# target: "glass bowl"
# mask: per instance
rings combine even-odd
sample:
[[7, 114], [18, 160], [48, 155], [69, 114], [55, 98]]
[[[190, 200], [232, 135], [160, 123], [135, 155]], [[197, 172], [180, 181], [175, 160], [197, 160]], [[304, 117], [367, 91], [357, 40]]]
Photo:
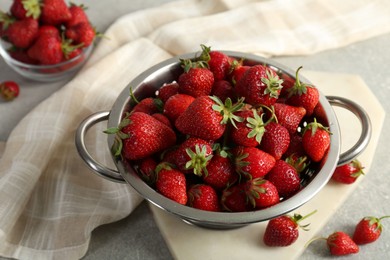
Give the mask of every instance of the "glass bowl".
[[93, 49], [93, 44], [83, 49], [80, 55], [77, 56], [64, 62], [52, 65], [34, 65], [21, 62], [15, 59], [9, 54], [8, 50], [12, 45], [2, 39], [0, 39], [0, 54], [3, 58], [6, 64], [16, 72], [25, 78], [37, 81], [46, 82], [50, 82], [63, 80], [72, 77], [84, 64], [90, 55]]

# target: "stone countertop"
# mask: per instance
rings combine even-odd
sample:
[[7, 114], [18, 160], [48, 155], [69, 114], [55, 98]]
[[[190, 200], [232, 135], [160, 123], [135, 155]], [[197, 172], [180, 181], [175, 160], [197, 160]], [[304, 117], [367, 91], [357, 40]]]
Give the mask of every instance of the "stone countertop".
[[[294, 68], [302, 65], [307, 70], [354, 74], [359, 75], [370, 88], [388, 114], [390, 110], [390, 76], [388, 70], [390, 63], [390, 34], [381, 36], [333, 50], [325, 51], [311, 56], [299, 56], [279, 57], [273, 58], [278, 62]], [[86, 255], [83, 259], [87, 260], [92, 259], [172, 259], [170, 252], [154, 220], [151, 211], [144, 201], [131, 215], [120, 221], [99, 227], [92, 233], [90, 247]], [[390, 168], [387, 152], [390, 141], [390, 125], [386, 116], [379, 142], [370, 172], [359, 185], [326, 225], [319, 235], [327, 235], [337, 230], [353, 231], [353, 226], [358, 218], [371, 215], [379, 217], [390, 214], [389, 188], [390, 180], [387, 175]], [[6, 141], [9, 134], [23, 116], [40, 102], [64, 85], [66, 81], [44, 84], [30, 81], [23, 79], [9, 68], [4, 61], [0, 59], [0, 81], [9, 80], [14, 80], [20, 83], [23, 93], [23, 107], [19, 106], [21, 102], [0, 102], [0, 143]], [[131, 0], [133, 1], [117, 0], [114, 5], [112, 1], [101, 1], [83, 0], [82, 3], [89, 7], [88, 14], [98, 30], [103, 32], [119, 17], [125, 14], [164, 3], [171, 0]], [[376, 243], [362, 246], [359, 254], [341, 258], [344, 259], [388, 259], [390, 254], [390, 221], [383, 220], [384, 227], [382, 235]], [[305, 250], [300, 259], [328, 259], [329, 255], [321, 243], [315, 243]], [[5, 11], [8, 7], [9, 2], [1, 0], [0, 9]]]

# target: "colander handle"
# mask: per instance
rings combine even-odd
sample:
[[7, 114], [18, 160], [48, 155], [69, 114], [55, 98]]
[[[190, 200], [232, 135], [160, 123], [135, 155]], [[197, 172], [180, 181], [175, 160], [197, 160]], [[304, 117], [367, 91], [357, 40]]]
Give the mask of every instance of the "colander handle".
[[362, 107], [356, 103], [348, 99], [340, 97], [332, 96], [326, 96], [330, 104], [336, 106], [344, 108], [352, 112], [359, 120], [361, 124], [362, 128], [361, 134], [357, 142], [348, 150], [340, 154], [338, 164], [338, 166], [345, 164], [349, 162], [355, 158], [361, 153], [362, 153], [367, 146], [370, 140], [372, 131], [371, 124], [370, 120], [368, 115]]
[[105, 111], [101, 112], [98, 112], [91, 115], [82, 121], [78, 128], [76, 132], [75, 140], [75, 144], [78, 152], [81, 157], [87, 165], [92, 169], [94, 173], [104, 178], [114, 182], [122, 183], [126, 183], [121, 175], [118, 170], [111, 169], [103, 165], [98, 162], [91, 156], [86, 147], [85, 142], [85, 137], [89, 129], [94, 125], [102, 121], [107, 121], [110, 113], [111, 112]]

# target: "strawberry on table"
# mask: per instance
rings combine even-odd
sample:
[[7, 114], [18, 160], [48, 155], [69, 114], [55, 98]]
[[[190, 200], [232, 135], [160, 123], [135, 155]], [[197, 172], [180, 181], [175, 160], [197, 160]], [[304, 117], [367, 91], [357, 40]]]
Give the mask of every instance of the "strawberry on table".
[[256, 65], [249, 68], [242, 77], [237, 83], [235, 87], [238, 96], [245, 98], [245, 102], [254, 106], [258, 106], [263, 105], [268, 106], [272, 105], [276, 102], [279, 97], [282, 87], [282, 80], [278, 76], [275, 71], [265, 66], [261, 65]]
[[367, 217], [362, 218], [356, 226], [354, 232], [353, 237], [352, 237], [354, 242], [359, 245], [370, 243], [374, 242], [375, 241], [379, 238], [382, 232], [383, 227], [381, 221], [381, 220], [385, 218], [389, 218], [390, 216], [384, 216], [379, 218], [371, 216]]
[[332, 179], [337, 182], [345, 184], [351, 184], [355, 182], [359, 176], [364, 175], [363, 168], [364, 170], [364, 168], [361, 163], [358, 159], [355, 159], [350, 162], [346, 164], [336, 167], [336, 168], [332, 176]]
[[187, 193], [188, 201], [188, 205], [191, 207], [203, 210], [210, 211], [219, 212], [220, 210], [219, 200], [218, 195], [214, 188], [208, 185], [204, 184], [198, 184], [194, 185], [189, 189]]
[[296, 74], [296, 80], [294, 86], [288, 90], [289, 92], [287, 100], [287, 103], [294, 106], [301, 107], [305, 108], [306, 112], [306, 115], [309, 116], [313, 114], [313, 112], [319, 101], [319, 94], [318, 89], [314, 86], [306, 84], [300, 82], [299, 77], [299, 72], [301, 68], [302, 70], [302, 66], [297, 69]]
[[233, 105], [230, 99], [228, 99], [224, 103], [216, 97], [204, 96], [200, 96], [193, 101], [183, 113], [179, 116], [175, 122], [175, 125], [179, 132], [192, 136], [201, 138], [205, 140], [217, 140], [224, 134], [228, 121], [235, 125], [235, 121], [240, 121], [243, 119], [233, 114], [236, 112], [243, 106], [242, 100]]
[[12, 81], [5, 81], [1, 83], [0, 84], [0, 95], [7, 101], [11, 101], [15, 98], [19, 96], [20, 89], [18, 84], [16, 82]]
[[116, 141], [112, 152], [117, 156], [122, 155], [129, 160], [137, 160], [145, 158], [170, 147], [176, 143], [176, 133], [169, 127], [153, 117], [152, 116], [142, 112], [133, 112], [122, 120], [121, 124], [117, 127], [107, 129], [104, 133], [112, 134], [116, 134]]
[[359, 248], [357, 244], [353, 241], [349, 235], [343, 232], [339, 231], [331, 234], [327, 239], [327, 244], [331, 254], [334, 255], [338, 256], [345, 255], [354, 254], [359, 252]]
[[188, 201], [186, 180], [185, 175], [181, 172], [171, 167], [169, 164], [162, 163], [157, 166], [156, 171], [156, 190], [160, 193], [166, 197], [179, 203], [180, 204], [185, 205]]
[[320, 162], [328, 150], [330, 145], [330, 133], [327, 126], [326, 128], [321, 124], [317, 122], [314, 117], [314, 121], [310, 123], [305, 127], [302, 139], [302, 143], [304, 150], [311, 159], [315, 162]]
[[265, 232], [263, 236], [263, 241], [267, 246], [274, 247], [282, 247], [289, 246], [297, 240], [299, 236], [299, 227], [306, 231], [309, 224], [304, 225], [300, 225], [300, 222], [305, 219], [314, 214], [317, 211], [314, 211], [309, 214], [305, 216], [298, 214], [294, 214], [293, 216], [285, 215], [280, 216], [270, 220], [267, 225]]

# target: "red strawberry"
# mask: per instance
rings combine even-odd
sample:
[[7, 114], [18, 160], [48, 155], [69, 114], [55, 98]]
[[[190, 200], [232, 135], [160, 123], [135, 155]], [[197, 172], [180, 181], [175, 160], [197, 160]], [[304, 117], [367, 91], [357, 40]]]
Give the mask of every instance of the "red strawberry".
[[215, 81], [211, 92], [211, 95], [216, 96], [224, 102], [227, 98], [230, 98], [232, 100], [236, 100], [235, 94], [232, 86], [230, 82], [226, 80], [217, 80], [219, 81]]
[[5, 100], [10, 101], [19, 96], [19, 92], [20, 92], [19, 86], [16, 82], [12, 81], [6, 81], [1, 83], [0, 84], [0, 94]]
[[272, 106], [274, 107], [274, 112], [277, 119], [278, 123], [285, 127], [288, 130], [290, 134], [297, 132], [298, 127], [306, 113], [306, 110], [302, 107], [296, 107], [292, 106], [282, 103], [276, 103]]
[[232, 62], [231, 60], [231, 66], [230, 70], [231, 72], [229, 75], [230, 80], [235, 87], [236, 84], [244, 75], [250, 68], [250, 66], [244, 65], [243, 66], [242, 61], [233, 60]]
[[151, 186], [155, 184], [156, 178], [155, 170], [157, 166], [157, 162], [151, 157], [148, 157], [143, 159], [139, 162], [138, 169], [139, 176], [149, 185], [151, 185]]
[[16, 60], [27, 64], [31, 64], [35, 65], [39, 62], [33, 59], [28, 56], [27, 51], [26, 49], [15, 49], [17, 48], [9, 50], [9, 55]]
[[65, 32], [65, 36], [69, 39], [71, 39], [73, 44], [80, 45], [82, 44], [83, 47], [86, 47], [92, 44], [95, 38], [96, 34], [95, 30], [89, 22], [83, 22], [75, 25], [71, 27], [66, 28]]
[[274, 156], [276, 160], [280, 159], [287, 150], [289, 146], [290, 142], [290, 135], [288, 131], [285, 127], [280, 124], [273, 122], [269, 122], [265, 127], [265, 131], [262, 140], [260, 144], [260, 148], [264, 151]]
[[61, 39], [60, 32], [57, 27], [50, 25], [42, 25], [39, 27], [38, 34], [39, 35], [45, 34], [53, 36], [58, 37], [58, 39]]
[[6, 31], [8, 41], [12, 43], [15, 46], [19, 48], [28, 48], [34, 41], [37, 38], [38, 34], [38, 26], [39, 28], [38, 22], [36, 19], [28, 18], [25, 19], [16, 21], [9, 25], [7, 30]]
[[3, 12], [0, 9], [0, 37], [5, 39], [6, 41], [6, 32], [10, 24], [14, 22], [15, 20], [15, 18], [8, 14]]
[[296, 74], [296, 80], [294, 86], [290, 89], [289, 90], [289, 94], [287, 99], [287, 103], [294, 106], [300, 107], [304, 107], [306, 111], [306, 115], [308, 116], [312, 115], [313, 112], [318, 103], [319, 99], [319, 94], [318, 89], [314, 86], [308, 85], [300, 82], [298, 75], [299, 71], [302, 67], [302, 66], [297, 69]]
[[261, 65], [256, 65], [251, 67], [247, 70], [243, 76], [237, 83], [235, 88], [238, 95], [245, 98], [245, 102], [250, 104], [254, 106], [264, 105], [269, 106], [275, 103], [279, 96], [280, 92], [282, 88], [282, 80], [278, 76], [275, 71], [265, 66]]
[[276, 161], [274, 157], [267, 153], [255, 147], [245, 147], [241, 146], [234, 149], [232, 153], [234, 155], [236, 171], [240, 174], [244, 176], [249, 179], [254, 179], [262, 177], [266, 175], [274, 166]]
[[339, 231], [335, 232], [328, 237], [327, 240], [327, 244], [330, 251], [332, 255], [340, 256], [343, 255], [347, 255], [357, 253], [359, 252], [359, 248], [356, 244], [350, 237], [350, 236], [343, 232]]
[[263, 120], [263, 114], [259, 115], [258, 111], [254, 109], [250, 110], [246, 110], [237, 112], [236, 115], [244, 119], [244, 121], [236, 123], [236, 128], [231, 128], [231, 140], [236, 144], [241, 146], [254, 147], [258, 146], [260, 144], [265, 131], [265, 127], [266, 123]]
[[85, 13], [86, 7], [83, 5], [78, 5], [71, 3], [70, 8], [69, 6], [69, 11], [71, 15], [71, 18], [65, 23], [65, 27], [68, 28], [76, 25], [80, 23], [85, 23], [83, 22], [89, 23], [89, 20], [87, 14]]
[[191, 207], [203, 210], [216, 212], [220, 211], [219, 198], [216, 191], [211, 186], [204, 184], [196, 184], [189, 189], [187, 193], [188, 201], [188, 205]]
[[40, 19], [42, 23], [43, 24], [56, 26], [64, 23], [71, 19], [72, 16], [67, 5], [64, 0], [42, 0], [41, 13]]
[[217, 51], [211, 51], [210, 53], [209, 51], [210, 59], [208, 62], [209, 70], [213, 73], [215, 81], [216, 80], [222, 80], [226, 78], [229, 72], [230, 66], [230, 61], [229, 57], [225, 54], [221, 52]]
[[202, 176], [203, 174], [207, 174], [207, 166], [209, 162], [213, 155], [212, 147], [209, 142], [199, 138], [190, 137], [182, 143], [180, 145], [177, 149], [175, 153], [175, 159], [174, 157], [175, 164], [177, 168], [185, 173], [194, 173], [195, 175]]
[[38, 19], [40, 15], [41, 11], [40, 8], [40, 4], [39, 0], [14, 0], [11, 6], [10, 11], [13, 16], [20, 20], [30, 17], [34, 19]]
[[212, 72], [204, 66], [202, 62], [193, 62], [190, 60], [185, 60], [181, 62], [183, 62], [184, 72], [179, 76], [178, 80], [179, 88], [179, 92], [185, 94], [195, 97], [205, 96], [210, 95], [214, 82], [214, 77]]
[[173, 124], [174, 124], [176, 120], [188, 107], [195, 99], [194, 97], [189, 95], [183, 94], [176, 94], [172, 96], [165, 102], [163, 110], [164, 115], [166, 115], [172, 123]]
[[224, 210], [231, 212], [243, 212], [251, 210], [251, 206], [248, 204], [248, 200], [245, 191], [245, 183], [235, 185], [231, 186], [224, 190], [221, 196], [221, 204]]
[[233, 164], [230, 159], [226, 156], [221, 155], [220, 153], [216, 153], [211, 159], [207, 166], [207, 175], [203, 175], [203, 181], [211, 186], [217, 190], [222, 190], [226, 188], [236, 182], [238, 178], [238, 174], [236, 173], [235, 168]]
[[305, 127], [302, 140], [302, 144], [305, 151], [310, 158], [315, 162], [320, 162], [328, 150], [330, 145], [330, 133], [327, 127], [325, 127], [314, 119], [314, 122], [310, 123]]
[[172, 96], [179, 93], [179, 86], [177, 82], [173, 82], [171, 83], [165, 84], [158, 90], [157, 97], [163, 101], [164, 104], [171, 96]]
[[205, 96], [200, 96], [193, 101], [188, 107], [177, 119], [175, 123], [176, 128], [182, 133], [207, 140], [218, 140], [224, 133], [226, 125], [230, 120], [234, 125], [234, 120], [237, 121], [243, 120], [233, 114], [243, 106], [242, 100], [233, 105], [229, 98], [223, 105], [222, 101], [215, 97]]
[[271, 170], [266, 176], [266, 179], [273, 183], [276, 187], [280, 196], [284, 198], [287, 198], [296, 193], [300, 188], [300, 178], [298, 173], [296, 169], [291, 165], [285, 161], [281, 160], [277, 160], [274, 166]]
[[138, 102], [132, 109], [132, 112], [142, 112], [150, 115], [162, 111], [163, 104], [162, 104], [161, 100], [157, 99], [158, 98], [147, 97]]
[[151, 115], [153, 116], [151, 117], [153, 117], [163, 123], [171, 128], [172, 128], [172, 125], [169, 119], [164, 114], [160, 113], [155, 113]]
[[64, 60], [64, 55], [61, 41], [58, 37], [47, 34], [40, 34], [32, 46], [28, 49], [27, 53], [29, 57], [33, 59], [38, 61], [41, 65], [47, 65], [56, 64]]
[[300, 222], [315, 213], [317, 211], [313, 211], [313, 212], [305, 216], [301, 216], [300, 214], [294, 214], [293, 216], [285, 215], [280, 216], [270, 220], [267, 225], [263, 238], [264, 243], [268, 246], [273, 247], [283, 247], [288, 246], [294, 243], [298, 239], [299, 235], [299, 227], [306, 231], [309, 224], [303, 226], [299, 225]]
[[331, 178], [337, 182], [338, 182], [346, 184], [351, 184], [355, 182], [359, 176], [364, 175], [363, 168], [359, 160], [355, 159], [350, 162], [346, 164], [337, 167], [334, 172]]
[[303, 148], [302, 141], [302, 135], [301, 137], [300, 133], [297, 132], [290, 135], [290, 144], [286, 152], [285, 152], [283, 157], [286, 158], [292, 156], [293, 156], [296, 158], [302, 157], [306, 155], [306, 154]]
[[259, 178], [254, 178], [256, 179], [247, 180], [246, 184], [245, 191], [249, 200], [249, 201], [253, 208], [260, 209], [266, 208], [279, 203], [280, 199], [277, 189], [271, 182], [265, 179]]
[[156, 190], [164, 196], [181, 204], [184, 205], [188, 202], [187, 192], [186, 181], [185, 175], [181, 172], [172, 168], [168, 165], [164, 164], [158, 164], [156, 171], [157, 175], [156, 184]]
[[117, 128], [108, 128], [105, 132], [109, 134], [117, 134], [116, 143], [113, 148], [113, 151], [116, 156], [123, 155], [123, 157], [129, 160], [139, 160], [161, 151], [175, 144], [176, 140], [176, 134], [171, 128], [154, 118], [152, 116], [142, 112], [134, 112], [125, 118]]
[[382, 227], [381, 220], [385, 218], [389, 218], [390, 216], [384, 216], [380, 218], [372, 217], [366, 217], [362, 218], [356, 226], [354, 232], [353, 237], [352, 237], [354, 242], [359, 245], [370, 243], [371, 243], [377, 240], [380, 236], [382, 231]]

